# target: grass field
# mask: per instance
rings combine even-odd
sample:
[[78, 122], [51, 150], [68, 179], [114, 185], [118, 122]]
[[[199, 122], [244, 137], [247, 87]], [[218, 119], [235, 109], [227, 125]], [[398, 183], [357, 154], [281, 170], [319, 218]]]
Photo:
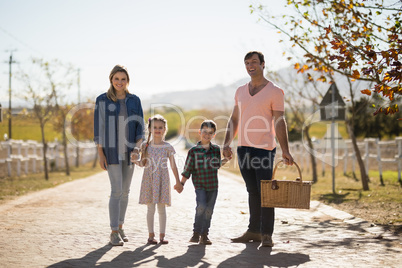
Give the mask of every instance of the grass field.
[[[30, 140], [41, 141], [42, 137], [41, 136], [41, 132], [39, 123], [36, 118], [35, 118], [30, 115], [20, 114], [22, 115], [14, 116], [12, 118], [12, 139], [17, 140]], [[49, 123], [45, 125], [45, 137], [47, 141], [53, 141], [56, 139], [61, 140], [61, 133], [57, 133], [53, 128], [50, 121]], [[8, 124], [8, 119], [4, 117], [2, 122], [0, 124], [0, 138], [2, 141], [5, 133], [8, 135], [9, 131]]]

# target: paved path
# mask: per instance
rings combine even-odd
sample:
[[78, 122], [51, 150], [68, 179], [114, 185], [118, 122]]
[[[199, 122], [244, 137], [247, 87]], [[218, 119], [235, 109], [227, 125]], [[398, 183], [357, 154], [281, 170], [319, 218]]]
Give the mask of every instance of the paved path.
[[[125, 227], [130, 240], [122, 247], [109, 247], [108, 197], [110, 189], [107, 173], [102, 172], [90, 177], [24, 196], [0, 206], [0, 267], [170, 267], [402, 267], [402, 254], [401, 238], [393, 236], [377, 227], [371, 227], [369, 223], [315, 201], [311, 201], [311, 210], [277, 209], [273, 248], [258, 248], [259, 243], [238, 244], [230, 243], [230, 238], [242, 234], [246, 228], [248, 219], [247, 196], [242, 178], [220, 170], [220, 190], [214, 213], [209, 237], [213, 243], [210, 247], [187, 243], [192, 234], [192, 224], [194, 215], [195, 199], [194, 189], [191, 183], [187, 183], [182, 195], [172, 190], [172, 206], [167, 209], [168, 222], [166, 239], [171, 242], [167, 245], [147, 245], [146, 206], [138, 204], [142, 169], [136, 167]], [[156, 231], [158, 222], [156, 215]], [[179, 156], [185, 153], [180, 151]]]

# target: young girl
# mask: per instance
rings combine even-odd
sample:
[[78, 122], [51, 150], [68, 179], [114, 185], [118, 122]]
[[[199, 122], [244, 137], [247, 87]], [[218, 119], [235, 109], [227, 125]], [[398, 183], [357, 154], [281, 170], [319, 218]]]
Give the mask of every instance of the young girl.
[[168, 241], [164, 239], [166, 226], [166, 206], [171, 206], [170, 186], [170, 182], [167, 164], [169, 158], [170, 165], [176, 180], [176, 185], [173, 187], [178, 191], [182, 191], [182, 184], [180, 183], [179, 176], [174, 157], [175, 151], [173, 147], [163, 139], [167, 130], [167, 120], [160, 115], [156, 115], [148, 120], [148, 137], [147, 142], [144, 142], [141, 147], [141, 158], [139, 161], [133, 160], [137, 165], [145, 167], [142, 180], [140, 194], [139, 203], [148, 205], [147, 214], [147, 222], [149, 234], [148, 244], [156, 244], [154, 229], [154, 222], [155, 206], [157, 206], [159, 216], [160, 244], [168, 244]]

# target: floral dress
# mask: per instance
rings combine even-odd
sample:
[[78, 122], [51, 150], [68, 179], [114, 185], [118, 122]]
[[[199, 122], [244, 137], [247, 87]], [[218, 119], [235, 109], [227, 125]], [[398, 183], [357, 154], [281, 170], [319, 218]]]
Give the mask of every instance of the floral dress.
[[[140, 204], [161, 203], [165, 204], [170, 207], [171, 203], [170, 186], [170, 181], [168, 167], [168, 160], [170, 155], [175, 154], [174, 148], [169, 143], [165, 142], [161, 145], [153, 145], [149, 144], [147, 152], [148, 152], [148, 160], [145, 166], [141, 185], [139, 202]], [[145, 146], [146, 143], [142, 145]]]

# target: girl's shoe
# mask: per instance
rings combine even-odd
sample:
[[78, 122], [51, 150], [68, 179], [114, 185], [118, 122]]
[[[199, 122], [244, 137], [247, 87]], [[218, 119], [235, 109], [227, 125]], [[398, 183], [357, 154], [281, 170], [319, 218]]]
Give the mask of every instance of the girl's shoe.
[[157, 244], [158, 242], [153, 238], [148, 238], [148, 244]]
[[164, 245], [162, 244], [166, 244], [170, 243], [166, 240], [162, 239], [160, 240], [160, 244]]

